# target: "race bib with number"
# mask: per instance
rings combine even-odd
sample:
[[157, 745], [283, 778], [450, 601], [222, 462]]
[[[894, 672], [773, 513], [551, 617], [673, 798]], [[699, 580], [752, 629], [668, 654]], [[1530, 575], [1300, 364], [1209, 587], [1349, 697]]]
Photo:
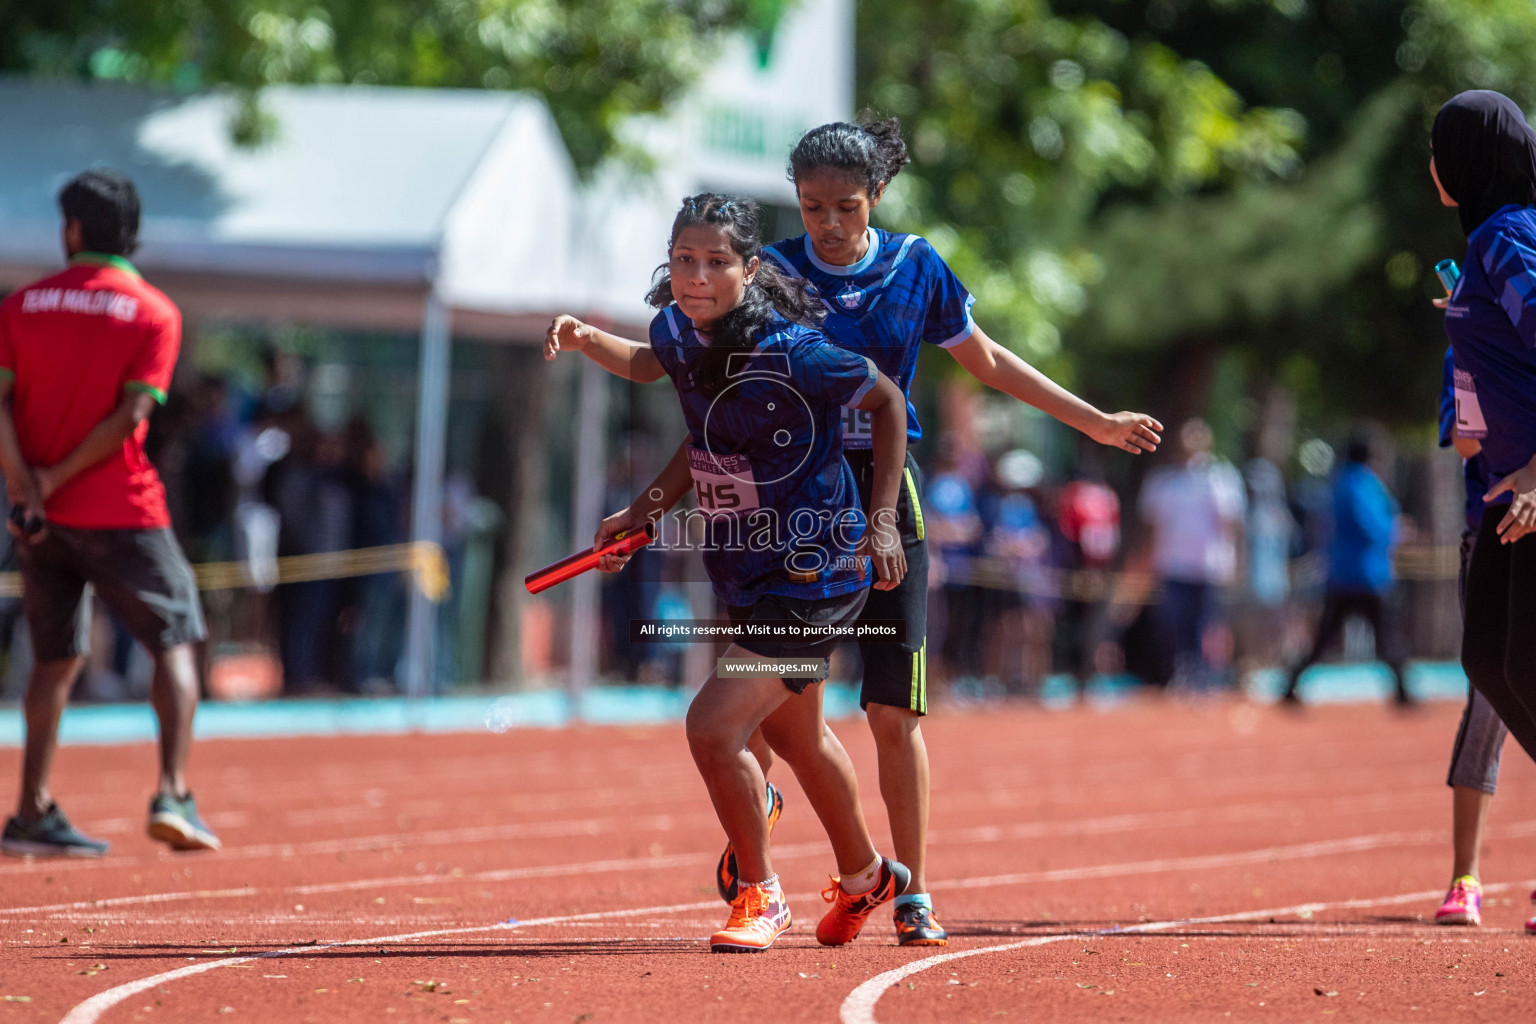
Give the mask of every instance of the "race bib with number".
[[760, 507], [756, 484], [751, 465], [746, 456], [738, 454], [718, 455], [689, 445], [687, 451], [699, 510], [712, 513], [740, 513], [754, 510]]
[[842, 436], [844, 449], [867, 449], [872, 448], [873, 423], [872, 412], [849, 406], [842, 409]]
[[1476, 391], [1474, 378], [1469, 372], [1455, 368], [1453, 376], [1453, 384], [1456, 415], [1456, 433], [1463, 437], [1475, 439], [1486, 438], [1488, 433], [1486, 422], [1482, 413]]

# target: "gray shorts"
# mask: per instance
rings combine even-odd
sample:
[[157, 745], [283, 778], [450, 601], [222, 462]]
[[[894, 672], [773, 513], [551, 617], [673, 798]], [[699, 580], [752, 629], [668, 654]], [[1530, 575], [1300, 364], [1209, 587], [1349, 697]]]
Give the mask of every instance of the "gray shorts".
[[153, 654], [207, 637], [194, 573], [170, 529], [78, 529], [49, 524], [47, 536], [37, 545], [16, 545], [24, 586], [23, 605], [37, 662], [83, 656], [89, 648], [90, 607], [87, 586], [93, 589], [132, 636]]
[[[1447, 781], [1448, 785], [1476, 790], [1492, 795], [1496, 792], [1502, 749], [1508, 730], [1486, 699], [1474, 688], [1469, 688], [1469, 695], [1456, 736]], [[1464, 613], [1465, 609], [1465, 580], [1476, 538], [1475, 534], [1467, 532], [1462, 537], [1459, 591]]]

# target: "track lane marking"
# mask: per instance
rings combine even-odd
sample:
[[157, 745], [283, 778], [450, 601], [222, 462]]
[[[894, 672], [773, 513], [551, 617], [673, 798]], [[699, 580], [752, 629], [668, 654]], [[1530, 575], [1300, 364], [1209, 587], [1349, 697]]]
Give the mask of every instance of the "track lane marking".
[[[278, 890], [284, 894], [307, 895], [462, 881], [493, 882], [619, 871], [631, 869], [688, 867], [714, 863], [714, 853], [602, 860], [588, 863], [497, 869], [457, 876], [441, 874], [398, 876], [288, 887]], [[1167, 817], [1152, 813], [1140, 815], [1117, 815], [1049, 823], [1031, 823], [1009, 826], [988, 826], [933, 833], [929, 846], [977, 844], [1024, 838], [1048, 838], [1054, 835], [1103, 834], [1168, 824]], [[0, 908], [0, 919], [4, 916], [214, 898], [242, 898], [264, 891], [253, 886], [219, 890], [150, 894], [14, 908]], [[998, 884], [1021, 884], [1037, 881], [1071, 880], [1087, 877], [1109, 877], [1095, 872], [1119, 873], [1127, 865], [1104, 865], [1099, 867], [1064, 869], [941, 884], [959, 888]], [[1172, 815], [1173, 824], [1188, 825], [1246, 819], [1279, 805], [1255, 804], [1220, 809], [1215, 813], [1178, 812]], [[805, 856], [826, 850], [823, 842], [776, 845], [774, 853], [789, 858]], [[1496, 831], [1503, 838], [1522, 838], [1536, 833], [1536, 820], [1498, 827]], [[1345, 803], [1356, 804], [1356, 798], [1348, 798]]]
[[[1448, 842], [1447, 830], [1422, 830], [1415, 832], [1384, 833], [1222, 854], [1128, 862], [932, 882], [929, 889], [942, 890], [1018, 885], [1241, 866], [1248, 864], [1362, 852], [1387, 846], [1432, 845]], [[511, 881], [636, 870], [681, 868], [712, 865], [718, 857], [703, 853], [616, 859], [582, 863], [491, 870], [457, 876], [443, 874], [399, 876], [287, 887], [277, 891], [284, 895], [312, 895], [431, 884]], [[27, 907], [0, 909], [0, 915], [47, 914], [146, 904], [156, 904], [204, 899], [249, 897], [268, 890], [241, 888], [112, 898]], [[1536, 835], [1536, 819], [1492, 828], [1489, 837], [1520, 838]], [[774, 855], [788, 859], [825, 853], [823, 842], [775, 846]]]
[[[872, 977], [853, 989], [840, 1006], [839, 1024], [879, 1024], [874, 1015], [875, 1006], [886, 991], [904, 979], [939, 965], [957, 960], [1077, 939], [1106, 938], [1120, 935], [1154, 933], [1192, 925], [1225, 923], [1263, 917], [1270, 918], [1313, 914], [1328, 910], [1356, 909], [1431, 900], [1443, 895], [1442, 890], [1436, 889], [1376, 898], [1299, 904], [1292, 906], [1098, 929], [1090, 929], [1043, 936], [937, 955], [914, 961]], [[1501, 892], [1536, 885], [1536, 881], [1496, 883], [1483, 888], [1485, 893]]]
[[583, 913], [485, 925], [413, 932], [375, 938], [346, 940], [322, 944], [287, 947], [249, 956], [202, 962], [119, 985], [91, 997], [76, 1006], [62, 1019], [61, 1024], [96, 1024], [105, 1013], [129, 997], [162, 984], [203, 973], [221, 967], [240, 965], [263, 959], [316, 953], [333, 949], [402, 942], [456, 935], [509, 931], [539, 926], [673, 913], [719, 907], [719, 900], [686, 904]]
[[[422, 938], [516, 930], [551, 925], [676, 913], [720, 907], [718, 900], [684, 904], [556, 916], [512, 922], [434, 930], [287, 948], [251, 956], [198, 963], [114, 987], [88, 999], [72, 1009], [60, 1024], [95, 1024], [106, 1011], [129, 997], [154, 986], [221, 967], [247, 963], [260, 959], [319, 952], [329, 949], [404, 942]], [[1343, 909], [1430, 898], [1440, 894], [1438, 889], [1373, 900], [1302, 904], [1291, 907], [1128, 926], [1123, 928], [1076, 931], [930, 957], [881, 974], [859, 986], [844, 1000], [843, 1024], [874, 1024], [873, 1007], [885, 989], [911, 974], [950, 960], [1055, 942], [1077, 937], [1149, 932], [1193, 924], [1207, 924], [1265, 916], [1288, 916], [1307, 910]], [[1299, 859], [1378, 848], [1389, 840], [1417, 835], [1424, 842], [1444, 843], [1444, 831], [1425, 831], [1416, 833], [1388, 833], [1249, 851], [1227, 856], [1235, 866], [1272, 859]], [[1147, 865], [1158, 865], [1158, 871], [1177, 870], [1176, 864], [1210, 869], [1222, 855], [1134, 863], [1122, 866], [1140, 874]], [[959, 879], [930, 885], [934, 889], [971, 887], [975, 884], [1018, 884]], [[865, 993], [853, 1007], [865, 1016], [849, 1018], [845, 1011], [858, 994]], [[1502, 891], [1521, 883], [1503, 883], [1485, 888], [1485, 892]], [[813, 899], [810, 894], [797, 894], [789, 898], [802, 902]], [[1033, 880], [1044, 872], [1023, 876], [997, 876]], [[870, 987], [881, 978], [890, 980], [877, 990]]]

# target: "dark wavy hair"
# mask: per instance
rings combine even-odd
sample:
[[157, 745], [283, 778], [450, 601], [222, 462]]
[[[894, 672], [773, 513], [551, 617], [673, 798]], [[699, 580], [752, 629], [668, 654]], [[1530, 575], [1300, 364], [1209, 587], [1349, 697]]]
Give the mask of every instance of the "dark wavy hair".
[[[774, 311], [787, 320], [806, 326], [816, 326], [825, 318], [825, 310], [804, 279], [788, 275], [770, 260], [761, 258], [759, 210], [755, 201], [713, 193], [703, 193], [686, 198], [674, 221], [668, 246], [669, 254], [682, 230], [702, 225], [719, 229], [732, 251], [746, 263], [759, 259], [753, 280], [746, 285], [742, 301], [718, 320], [709, 330], [709, 347], [687, 360], [695, 385], [711, 398], [724, 387], [729, 354], [751, 350]], [[646, 301], [655, 308], [665, 307], [674, 301], [668, 264], [659, 266]]]
[[879, 189], [890, 182], [910, 160], [907, 148], [901, 137], [900, 124], [897, 118], [882, 118], [874, 111], [866, 109], [859, 114], [857, 123], [837, 122], [822, 125], [805, 132], [789, 157], [788, 179], [794, 182], [806, 175], [820, 170], [835, 169], [864, 184], [870, 197], [874, 198]]

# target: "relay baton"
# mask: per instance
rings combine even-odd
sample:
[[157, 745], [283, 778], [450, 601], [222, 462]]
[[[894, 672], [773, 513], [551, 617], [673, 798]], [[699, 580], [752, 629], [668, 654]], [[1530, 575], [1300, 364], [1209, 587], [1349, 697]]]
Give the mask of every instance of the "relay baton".
[[1434, 270], [1449, 297], [1453, 293], [1460, 276], [1460, 271], [1455, 259], [1445, 259], [1437, 263]]
[[536, 594], [596, 567], [603, 556], [610, 555], [627, 555], [650, 543], [655, 537], [655, 523], [647, 522], [642, 529], [620, 532], [602, 548], [578, 552], [525, 576], [525, 586], [530, 594]]

